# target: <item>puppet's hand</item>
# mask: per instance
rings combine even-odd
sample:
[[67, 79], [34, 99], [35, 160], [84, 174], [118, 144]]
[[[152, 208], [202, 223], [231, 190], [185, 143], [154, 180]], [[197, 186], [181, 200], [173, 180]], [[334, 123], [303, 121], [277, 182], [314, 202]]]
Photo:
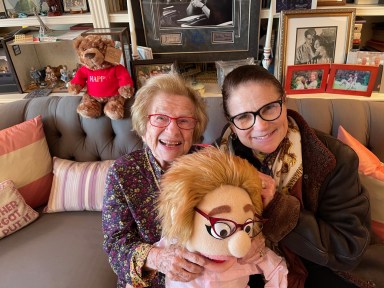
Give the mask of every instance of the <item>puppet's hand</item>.
[[176, 281], [184, 282], [188, 282], [200, 276], [203, 271], [203, 267], [205, 263], [205, 259], [201, 256], [197, 254], [188, 251], [184, 248], [172, 244], [169, 248], [161, 248], [155, 247], [151, 249], [149, 253], [147, 258], [146, 265], [149, 268], [157, 270], [162, 273], [166, 275], [170, 279]]
[[261, 180], [262, 184], [262, 189], [261, 194], [264, 208], [267, 207], [267, 206], [271, 201], [273, 199], [276, 192], [276, 187], [275, 180], [270, 176], [259, 172], [259, 176]]
[[265, 240], [264, 235], [261, 233], [254, 238], [253, 238], [251, 243], [251, 247], [247, 254], [243, 257], [238, 259], [238, 263], [240, 264], [244, 264], [253, 263], [263, 256], [264, 252], [265, 244]]

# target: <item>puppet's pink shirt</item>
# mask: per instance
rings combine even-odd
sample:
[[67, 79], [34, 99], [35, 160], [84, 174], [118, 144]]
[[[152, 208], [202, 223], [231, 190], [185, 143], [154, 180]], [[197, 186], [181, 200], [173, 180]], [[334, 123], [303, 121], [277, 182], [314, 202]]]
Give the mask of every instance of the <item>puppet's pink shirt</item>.
[[[250, 264], [244, 264], [242, 265], [236, 262], [233, 266], [224, 272], [214, 272], [205, 270], [201, 276], [190, 282], [180, 282], [169, 280], [166, 276], [166, 288], [243, 288], [250, 287], [247, 285], [250, 275], [259, 274], [263, 274], [266, 282], [264, 287], [269, 288], [286, 288], [288, 284], [287, 279], [288, 270], [284, 259], [273, 252], [273, 251], [266, 247], [264, 251], [263, 257], [259, 257], [257, 260]], [[156, 243], [156, 246], [164, 247], [163, 239]]]
[[87, 90], [88, 94], [94, 97], [110, 97], [118, 95], [118, 89], [119, 87], [128, 85], [133, 87], [133, 81], [129, 73], [125, 67], [119, 64], [108, 68], [96, 70], [91, 70], [84, 66], [77, 70], [75, 75], [73, 79], [71, 80], [71, 84], [77, 84], [83, 87], [87, 84]]

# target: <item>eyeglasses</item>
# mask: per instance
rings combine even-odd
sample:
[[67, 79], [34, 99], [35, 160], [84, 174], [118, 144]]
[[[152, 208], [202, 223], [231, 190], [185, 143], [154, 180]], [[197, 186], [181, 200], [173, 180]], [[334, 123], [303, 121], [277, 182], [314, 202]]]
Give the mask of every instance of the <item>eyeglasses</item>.
[[265, 121], [273, 121], [280, 117], [282, 110], [282, 105], [283, 101], [281, 97], [279, 100], [269, 103], [263, 106], [255, 112], [244, 112], [229, 118], [229, 121], [234, 124], [234, 126], [240, 130], [245, 130], [250, 129], [254, 125], [256, 120], [256, 116], [258, 116]]
[[195, 207], [194, 210], [205, 218], [210, 222], [211, 226], [209, 227], [207, 226], [208, 233], [215, 238], [221, 240], [226, 238], [234, 234], [238, 228], [244, 231], [252, 238], [256, 237], [261, 232], [263, 225], [266, 221], [265, 219], [261, 219], [261, 217], [256, 214], [254, 219], [249, 219], [243, 224], [238, 224], [233, 221], [228, 219], [211, 217], [199, 209]]
[[198, 120], [192, 117], [178, 117], [176, 118], [172, 117], [162, 114], [151, 114], [147, 116], [151, 125], [160, 128], [164, 128], [166, 127], [170, 124], [171, 120], [175, 120], [177, 125], [180, 129], [189, 130], [194, 129], [198, 121]]

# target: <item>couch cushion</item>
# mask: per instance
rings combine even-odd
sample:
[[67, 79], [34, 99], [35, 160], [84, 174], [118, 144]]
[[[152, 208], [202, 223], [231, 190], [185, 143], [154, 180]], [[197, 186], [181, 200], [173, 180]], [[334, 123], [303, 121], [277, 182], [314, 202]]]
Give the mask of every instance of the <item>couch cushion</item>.
[[349, 146], [357, 153], [359, 160], [359, 172], [365, 175], [371, 176], [384, 182], [384, 165], [376, 155], [374, 154], [356, 139], [341, 126], [339, 126], [337, 138]]
[[15, 288], [25, 287], [32, 288], [67, 288], [71, 287], [92, 288], [116, 288], [117, 279], [108, 262], [107, 257], [102, 248], [103, 239], [101, 225], [101, 212], [68, 212], [47, 214], [43, 213], [35, 222], [14, 234], [0, 240], [0, 280], [0, 287]]
[[81, 211], [85, 210], [92, 211], [101, 211], [102, 207], [106, 176], [109, 168], [113, 162], [113, 160], [98, 161], [90, 162], [77, 162], [54, 157], [53, 162], [53, 171], [54, 175], [49, 200], [45, 212], [76, 211]]
[[13, 181], [28, 205], [34, 208], [38, 207], [47, 203], [52, 181], [52, 160], [50, 155], [45, 137], [41, 116], [37, 117], [0, 131], [0, 182], [9, 179]]
[[9, 235], [15, 232], [34, 221], [39, 215], [39, 214], [28, 205], [26, 203], [24, 199], [14, 185], [13, 181], [7, 180], [0, 183], [0, 239]]

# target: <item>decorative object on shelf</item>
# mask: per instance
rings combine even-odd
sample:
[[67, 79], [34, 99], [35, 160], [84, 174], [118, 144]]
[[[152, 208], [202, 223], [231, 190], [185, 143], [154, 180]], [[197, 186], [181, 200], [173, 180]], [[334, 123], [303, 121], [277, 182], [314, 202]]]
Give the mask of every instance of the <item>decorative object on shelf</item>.
[[74, 14], [79, 13], [83, 13], [87, 11], [88, 9], [86, 0], [63, 0], [64, 10], [65, 12], [69, 12]]
[[220, 88], [222, 87], [223, 82], [226, 75], [236, 68], [240, 66], [247, 65], [251, 65], [255, 64], [253, 56], [248, 58], [239, 60], [221, 61], [217, 61], [215, 62], [217, 73], [217, 81]]
[[6, 9], [9, 18], [16, 18], [22, 16], [23, 14], [27, 16], [28, 15], [34, 15], [34, 8], [38, 9], [38, 12], [40, 12], [41, 1], [39, 0], [3, 0], [5, 9]]
[[49, 7], [48, 16], [59, 16], [63, 14], [63, 9], [62, 4], [60, 0], [45, 0], [48, 4]]
[[341, 6], [346, 4], [346, 0], [317, 0], [317, 6]]
[[[316, 7], [316, 1], [310, 0], [298, 0], [294, 1], [290, 0], [289, 1], [285, 0], [276, 0], [276, 13], [279, 13], [284, 10], [296, 10], [311, 9], [315, 9]], [[317, 0], [317, 4], [319, 1], [320, 0]]]
[[267, 30], [265, 43], [263, 51], [263, 57], [262, 64], [264, 68], [268, 70], [269, 66], [272, 61], [271, 54], [272, 47], [271, 42], [272, 32], [273, 22], [274, 8], [275, 0], [271, 0], [269, 12]]
[[307, 65], [291, 65], [287, 67], [287, 75], [285, 83], [285, 89], [287, 94], [303, 94], [320, 93], [325, 92], [326, 86], [328, 80], [328, 76], [330, 68], [330, 64], [309, 64]]
[[34, 8], [34, 14], [37, 19], [38, 20], [40, 25], [39, 30], [39, 38], [40, 38], [48, 36], [49, 33], [52, 33], [52, 29], [51, 29], [45, 25], [45, 24], [40, 17], [37, 12], [37, 10], [38, 9]]
[[[192, 8], [190, 1], [170, 3], [166, 1], [158, 0], [149, 1], [131, 1], [134, 10], [141, 9], [142, 20], [145, 34], [146, 46], [151, 47], [155, 58], [168, 58], [170, 53], [176, 60], [199, 62], [204, 62], [221, 60], [242, 59], [249, 57], [258, 58], [259, 25], [261, 1], [255, 0], [236, 1], [238, 0], [209, 1], [201, 10], [202, 4]], [[210, 14], [209, 18], [203, 13], [209, 10]], [[140, 23], [140, 19], [136, 19], [137, 27]]]
[[133, 65], [133, 69], [134, 73], [133, 72], [135, 86], [137, 90], [145, 84], [146, 80], [157, 75], [161, 74], [165, 74], [177, 72], [178, 68], [177, 61], [169, 59], [154, 59], [152, 60], [138, 60], [134, 61]]
[[[121, 50], [117, 49], [113, 40], [104, 36], [98, 35], [88, 35], [84, 37], [81, 36], [75, 39], [74, 46], [79, 57], [79, 62], [84, 65], [79, 68], [68, 86], [69, 94], [76, 95], [87, 85], [87, 91], [83, 93], [82, 100], [77, 108], [77, 112], [82, 116], [86, 118], [96, 118], [104, 114], [113, 120], [122, 119], [124, 116], [124, 104], [126, 100], [134, 95], [134, 91], [133, 82], [127, 68], [120, 64], [116, 64], [114, 58], [117, 54], [116, 51], [121, 52]], [[116, 62], [119, 63], [120, 55], [119, 55]]]
[[332, 64], [331, 67], [328, 84], [326, 90], [327, 93], [344, 94], [350, 95], [371, 96], [378, 71], [378, 67], [374, 66], [354, 65], [346, 64]]
[[[352, 37], [355, 15], [355, 9], [347, 9], [329, 9], [307, 10], [294, 10], [281, 12], [280, 27], [281, 36], [280, 41], [280, 52], [279, 59], [280, 63], [277, 78], [283, 82], [286, 75], [287, 66], [299, 64], [328, 63], [345, 63], [346, 57], [348, 52], [352, 46]], [[315, 43], [317, 48], [315, 50]]]

